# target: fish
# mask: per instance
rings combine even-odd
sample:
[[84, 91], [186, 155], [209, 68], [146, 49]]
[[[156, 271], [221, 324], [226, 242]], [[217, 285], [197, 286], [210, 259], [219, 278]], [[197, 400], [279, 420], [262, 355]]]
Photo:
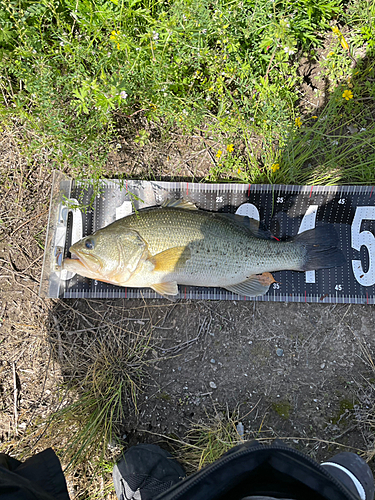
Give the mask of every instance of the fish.
[[178, 285], [209, 287], [219, 287], [243, 296], [252, 297], [264, 295], [275, 280], [271, 273], [282, 270], [303, 271], [342, 266], [346, 260], [338, 245], [338, 237], [333, 225], [325, 224], [304, 232], [286, 241], [277, 241], [270, 233], [259, 228], [259, 223], [247, 217], [198, 209], [193, 203], [185, 200], [169, 201], [162, 206], [143, 209], [116, 221], [73, 244], [69, 250], [71, 257], [63, 260], [62, 268], [85, 277], [124, 287], [151, 288], [163, 296], [170, 297], [178, 294]]

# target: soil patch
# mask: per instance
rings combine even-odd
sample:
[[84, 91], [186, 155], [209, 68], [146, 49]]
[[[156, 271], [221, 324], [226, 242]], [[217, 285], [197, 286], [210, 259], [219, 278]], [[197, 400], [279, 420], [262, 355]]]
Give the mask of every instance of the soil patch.
[[[147, 337], [151, 332], [143, 390], [137, 397], [137, 411], [131, 411], [122, 431], [125, 445], [158, 439], [160, 435], [177, 436], [182, 439], [193, 423], [204, 421], [210, 416], [237, 409], [249, 437], [292, 438], [295, 446], [308, 449], [319, 459], [325, 459], [342, 445], [357, 451], [371, 450], [374, 437], [366, 422], [371, 409], [373, 372], [370, 358], [375, 346], [372, 330], [373, 308], [368, 306], [338, 305], [223, 302], [206, 301], [169, 303], [164, 301], [132, 301], [118, 300], [109, 302], [89, 301], [75, 301], [70, 304], [72, 311], [86, 311], [86, 316], [93, 328], [105, 328], [105, 321], [113, 325], [121, 325], [123, 331]], [[69, 333], [69, 344], [88, 343], [94, 332], [86, 332], [89, 328], [80, 315], [76, 315], [73, 329]], [[66, 316], [66, 306], [56, 305], [54, 317]], [[67, 332], [61, 334], [63, 341]]]

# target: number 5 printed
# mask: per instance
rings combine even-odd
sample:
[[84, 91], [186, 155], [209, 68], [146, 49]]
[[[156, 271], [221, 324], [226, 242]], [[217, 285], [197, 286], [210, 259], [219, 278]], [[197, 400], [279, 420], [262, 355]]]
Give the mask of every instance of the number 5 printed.
[[351, 245], [355, 250], [360, 251], [361, 247], [365, 246], [368, 252], [369, 260], [369, 267], [367, 272], [365, 273], [362, 266], [361, 260], [352, 260], [352, 267], [355, 278], [362, 286], [372, 286], [375, 282], [375, 271], [374, 267], [375, 251], [375, 236], [369, 231], [361, 231], [361, 225], [363, 220], [375, 220], [375, 207], [371, 206], [365, 206], [361, 207], [357, 207], [351, 229], [351, 237], [352, 241]]

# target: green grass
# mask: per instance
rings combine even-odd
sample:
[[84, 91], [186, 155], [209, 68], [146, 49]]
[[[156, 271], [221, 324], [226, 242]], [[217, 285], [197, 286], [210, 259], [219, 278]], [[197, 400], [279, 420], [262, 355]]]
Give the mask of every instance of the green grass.
[[64, 435], [68, 435], [68, 442], [61, 456], [67, 467], [76, 466], [91, 460], [95, 457], [100, 464], [105, 458], [109, 444], [115, 445], [120, 433], [120, 426], [126, 419], [126, 412], [130, 410], [137, 411], [137, 393], [139, 392], [143, 369], [145, 362], [143, 358], [148, 350], [149, 337], [143, 338], [141, 335], [139, 339], [134, 339], [133, 343], [116, 338], [95, 341], [80, 358], [74, 371], [70, 366], [69, 371], [75, 373], [74, 379], [69, 386], [69, 390], [76, 394], [76, 398], [51, 416], [50, 424], [54, 434], [60, 432]]
[[[341, 184], [375, 184], [375, 141], [374, 112], [375, 92], [373, 88], [367, 88], [367, 74], [374, 74], [374, 64], [366, 61], [355, 69], [345, 83], [339, 84], [332, 93], [328, 103], [317, 116], [308, 116], [299, 129], [294, 131], [280, 157], [280, 168], [275, 177], [275, 182], [284, 181], [283, 174], [287, 176], [287, 180], [293, 184], [322, 184], [326, 185]], [[353, 95], [350, 99], [346, 100], [343, 95]]]
[[[51, 167], [67, 169], [73, 176], [98, 178], [105, 175], [108, 155], [115, 147], [119, 123], [125, 123], [128, 116], [139, 112], [150, 122], [160, 122], [164, 128], [178, 127], [187, 134], [199, 129], [216, 137], [225, 145], [234, 144], [234, 151], [219, 156], [208, 177], [213, 181], [227, 177], [246, 182], [304, 182], [314, 177], [306, 175], [297, 152], [291, 153], [291, 144], [297, 139], [295, 120], [302, 114], [299, 108], [299, 87], [302, 81], [298, 68], [300, 57], [313, 58], [332, 33], [332, 53], [324, 63], [325, 76], [331, 81], [332, 101], [338, 86], [350, 76], [353, 53], [361, 48], [363, 57], [372, 55], [375, 46], [374, 5], [368, 0], [345, 4], [338, 0], [297, 0], [198, 1], [104, 0], [97, 1], [47, 0], [42, 3], [26, 0], [8, 2], [1, 0], [0, 30], [0, 85], [3, 97], [1, 114], [5, 122], [20, 121], [33, 132], [23, 148], [29, 155], [43, 148], [49, 150]], [[356, 83], [354, 99], [346, 107], [352, 112], [356, 104], [359, 115], [372, 102], [360, 101], [366, 95], [373, 100], [373, 68], [368, 68], [367, 77]], [[315, 177], [324, 181], [325, 176], [333, 181], [340, 178], [330, 171], [333, 162], [329, 159]], [[336, 132], [341, 122], [333, 106], [328, 106], [330, 132]], [[149, 138], [141, 130], [133, 139], [143, 144]], [[302, 120], [303, 138], [307, 138], [306, 120]], [[285, 165], [274, 176], [273, 165]], [[356, 182], [371, 182], [361, 174]], [[338, 26], [342, 29], [337, 35], [331, 30]]]
[[137, 396], [141, 389], [141, 383], [149, 349], [150, 335], [132, 334], [121, 328], [117, 331], [113, 325], [96, 331], [96, 338], [85, 337], [85, 331], [72, 343], [70, 338], [57, 338], [53, 344], [62, 369], [65, 374], [66, 381], [60, 389], [60, 407], [46, 418], [39, 418], [15, 446], [18, 455], [28, 456], [30, 450], [41, 449], [52, 446], [59, 457], [65, 474], [83, 498], [103, 498], [105, 491], [113, 489], [111, 474], [115, 460], [124, 445], [122, 437], [124, 422], [129, 422], [129, 415], [137, 412]]

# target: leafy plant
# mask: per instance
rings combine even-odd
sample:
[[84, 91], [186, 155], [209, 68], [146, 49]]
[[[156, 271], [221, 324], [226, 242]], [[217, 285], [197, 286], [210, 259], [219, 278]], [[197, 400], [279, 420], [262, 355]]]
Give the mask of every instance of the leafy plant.
[[29, 0], [17, 2], [0, 0], [2, 8], [0, 19], [2, 30], [0, 41], [2, 79], [0, 83], [5, 100], [3, 111], [29, 123], [38, 132], [39, 140], [28, 145], [29, 149], [37, 148], [41, 138], [50, 150], [54, 167], [67, 161], [75, 177], [92, 177], [97, 179], [101, 176], [116, 130], [115, 116], [125, 116], [141, 110], [147, 119], [176, 124], [187, 132], [206, 123], [214, 130], [228, 130], [233, 137], [241, 130], [243, 121], [251, 123], [256, 133], [285, 139], [297, 99], [296, 88], [300, 80], [297, 74], [297, 53], [320, 43], [321, 35], [332, 18], [340, 13], [340, 0], [333, 0], [322, 3], [315, 0], [247, 1], [234, 0], [230, 3], [217, 0], [212, 4], [206, 0], [186, 2], [178, 0], [169, 3], [144, 0], [98, 0], [94, 1], [50, 0], [40, 3]]

